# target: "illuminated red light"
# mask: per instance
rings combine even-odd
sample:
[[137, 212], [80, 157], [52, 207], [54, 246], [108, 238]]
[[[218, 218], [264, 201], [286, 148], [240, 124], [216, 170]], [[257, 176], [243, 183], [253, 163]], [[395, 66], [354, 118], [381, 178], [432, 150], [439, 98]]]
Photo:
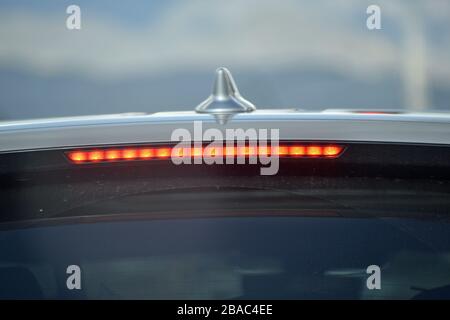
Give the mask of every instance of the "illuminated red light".
[[307, 146], [306, 149], [306, 155], [311, 156], [321, 156], [323, 152], [323, 150], [322, 146], [316, 146], [312, 145], [314, 146]]
[[252, 156], [258, 156], [258, 148], [254, 146], [249, 146], [251, 147], [246, 147], [245, 150], [245, 155]]
[[278, 156], [285, 156], [289, 155], [289, 148], [284, 146], [280, 146], [278, 150], [279, 150], [278, 154], [280, 155]]
[[171, 149], [169, 148], [158, 148], [160, 149], [156, 149], [156, 157], [159, 158], [167, 158], [171, 156]]
[[289, 147], [285, 146], [279, 146], [275, 147], [272, 147], [271, 150], [271, 154], [273, 155], [284, 156], [288, 156], [289, 154]]
[[138, 149], [139, 154], [139, 158], [142, 159], [146, 159], [154, 157], [154, 150], [149, 148]]
[[258, 154], [258, 148], [255, 146], [244, 146], [242, 147], [238, 147], [237, 150], [237, 156], [246, 156], [244, 157], [251, 156], [257, 156]]
[[258, 149], [257, 153], [260, 155], [265, 156], [269, 156], [270, 154], [270, 148], [266, 146], [262, 147], [258, 147]]
[[294, 156], [304, 156], [306, 153], [306, 147], [304, 146], [291, 146], [293, 147], [289, 147], [289, 155]]
[[219, 157], [223, 156], [223, 151], [224, 151], [222, 147], [207, 147], [203, 149], [203, 155], [206, 157]]
[[343, 147], [335, 145], [329, 145], [331, 146], [327, 146], [323, 147], [323, 155], [329, 157], [333, 157], [338, 155], [343, 151]]
[[177, 148], [173, 148], [172, 151], [173, 155], [174, 155], [178, 157], [190, 157], [195, 155], [193, 154], [197, 154], [197, 157], [200, 151], [201, 153], [201, 149], [199, 152], [198, 150], [194, 152], [194, 148], [186, 147], [175, 147]]
[[120, 150], [106, 150], [105, 153], [105, 159], [108, 160], [116, 160], [121, 158], [121, 154]]
[[215, 147], [213, 153], [210, 155], [217, 157], [222, 156], [223, 158], [224, 154], [224, 151], [222, 147]]
[[87, 160], [92, 161], [103, 161], [104, 159], [104, 151], [89, 151], [87, 155]]
[[237, 156], [246, 156], [246, 151], [248, 156], [248, 150], [246, 150], [246, 147], [238, 147], [237, 150]]
[[87, 153], [85, 152], [72, 152], [68, 154], [70, 160], [71, 160], [75, 162], [82, 162], [87, 160]]
[[122, 158], [125, 159], [131, 160], [136, 159], [138, 155], [138, 151], [135, 149], [125, 149], [123, 150], [122, 151]]
[[201, 147], [196, 147], [191, 149], [192, 152], [191, 153], [193, 157], [202, 157], [203, 155], [203, 148]]
[[74, 163], [106, 162], [117, 161], [164, 159], [170, 158], [172, 153], [178, 157], [215, 157], [224, 156], [229, 157], [272, 156], [278, 155], [279, 157], [290, 158], [335, 158], [341, 155], [345, 149], [342, 145], [329, 144], [325, 145], [317, 144], [300, 144], [290, 145], [289, 144], [277, 146], [232, 146], [182, 147], [177, 147], [173, 148], [167, 147], [140, 147], [119, 149], [115, 148], [99, 150], [73, 151], [67, 152], [67, 156], [70, 161]]
[[235, 147], [231, 147], [227, 146], [226, 148], [225, 146], [225, 155], [228, 157], [234, 157], [237, 153], [237, 148]]

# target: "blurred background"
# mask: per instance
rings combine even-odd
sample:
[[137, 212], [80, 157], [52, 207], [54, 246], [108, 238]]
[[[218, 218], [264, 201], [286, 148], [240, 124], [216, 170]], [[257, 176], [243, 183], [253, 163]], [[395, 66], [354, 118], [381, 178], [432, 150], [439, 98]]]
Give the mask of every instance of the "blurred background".
[[[28, 0], [0, 0], [0, 120], [126, 112], [143, 112], [191, 110], [210, 93], [215, 68], [223, 65], [231, 70], [242, 94], [259, 108], [299, 108], [307, 110], [342, 108], [401, 109], [415, 111], [450, 111], [450, 0], [370, 0], [221, 0], [134, 0], [130, 1], [110, 0]], [[66, 25], [66, 8], [73, 3], [81, 7], [81, 30], [67, 30]], [[368, 30], [366, 8], [373, 3], [381, 7], [381, 30]]]

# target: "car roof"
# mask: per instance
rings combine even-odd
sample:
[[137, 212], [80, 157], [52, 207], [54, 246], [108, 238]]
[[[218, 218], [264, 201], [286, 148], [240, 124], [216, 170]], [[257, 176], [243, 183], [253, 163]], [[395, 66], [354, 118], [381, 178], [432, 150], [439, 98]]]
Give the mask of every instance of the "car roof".
[[228, 129], [279, 129], [280, 140], [348, 141], [361, 142], [437, 144], [450, 145], [450, 114], [441, 113], [396, 113], [376, 114], [337, 110], [326, 110], [322, 112], [309, 112], [293, 109], [285, 110], [259, 110], [249, 113], [234, 114], [225, 125], [218, 122], [213, 115], [191, 112], [164, 112], [151, 114], [137, 113], [27, 120], [0, 122], [0, 152], [5, 152], [103, 145], [138, 143], [170, 142], [172, 133], [175, 129], [183, 128], [193, 131], [194, 121], [202, 121], [203, 130], [214, 128], [224, 131]]
[[[255, 106], [241, 95], [229, 70], [222, 67], [217, 69], [211, 94], [192, 111], [182, 112], [162, 112], [150, 114], [136, 113], [16, 121], [0, 123], [0, 152], [13, 152], [29, 150], [125, 144], [171, 142], [172, 133], [177, 129], [193, 130], [194, 123], [200, 121], [204, 130], [214, 128], [223, 131], [230, 129], [279, 129], [279, 140], [349, 141], [360, 142], [407, 143], [450, 144], [450, 114], [430, 113], [419, 114], [388, 111], [346, 110], [325, 110], [321, 112], [307, 112], [296, 109], [257, 110]], [[194, 139], [200, 139], [193, 134]]]

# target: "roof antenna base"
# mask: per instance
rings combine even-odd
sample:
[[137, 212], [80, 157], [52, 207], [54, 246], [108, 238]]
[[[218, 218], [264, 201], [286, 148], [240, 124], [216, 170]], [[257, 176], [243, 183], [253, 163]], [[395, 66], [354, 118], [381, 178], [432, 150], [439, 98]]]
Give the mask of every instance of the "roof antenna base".
[[256, 109], [254, 105], [241, 96], [234, 80], [229, 70], [223, 67], [216, 69], [216, 76], [212, 93], [209, 97], [198, 105], [195, 109], [196, 113], [205, 113], [214, 115], [218, 123], [222, 124], [226, 124], [228, 120], [232, 118], [235, 114], [252, 112]]

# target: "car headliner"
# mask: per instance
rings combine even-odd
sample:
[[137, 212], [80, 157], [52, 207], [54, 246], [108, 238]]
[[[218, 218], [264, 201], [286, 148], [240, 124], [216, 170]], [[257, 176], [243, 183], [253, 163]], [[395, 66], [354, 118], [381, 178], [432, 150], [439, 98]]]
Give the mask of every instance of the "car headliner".
[[0, 122], [0, 152], [11, 152], [46, 149], [123, 144], [170, 142], [173, 129], [185, 128], [193, 132], [193, 121], [202, 121], [203, 129], [216, 128], [220, 130], [241, 128], [245, 130], [250, 128], [259, 129], [279, 129], [280, 140], [301, 140], [393, 143], [450, 145], [450, 114], [442, 113], [433, 113], [363, 114], [341, 111], [309, 112], [293, 110], [258, 110], [254, 112], [237, 114], [224, 125], [219, 124], [212, 115], [192, 112], [164, 112], [151, 114], [135, 113], [28, 120]]

